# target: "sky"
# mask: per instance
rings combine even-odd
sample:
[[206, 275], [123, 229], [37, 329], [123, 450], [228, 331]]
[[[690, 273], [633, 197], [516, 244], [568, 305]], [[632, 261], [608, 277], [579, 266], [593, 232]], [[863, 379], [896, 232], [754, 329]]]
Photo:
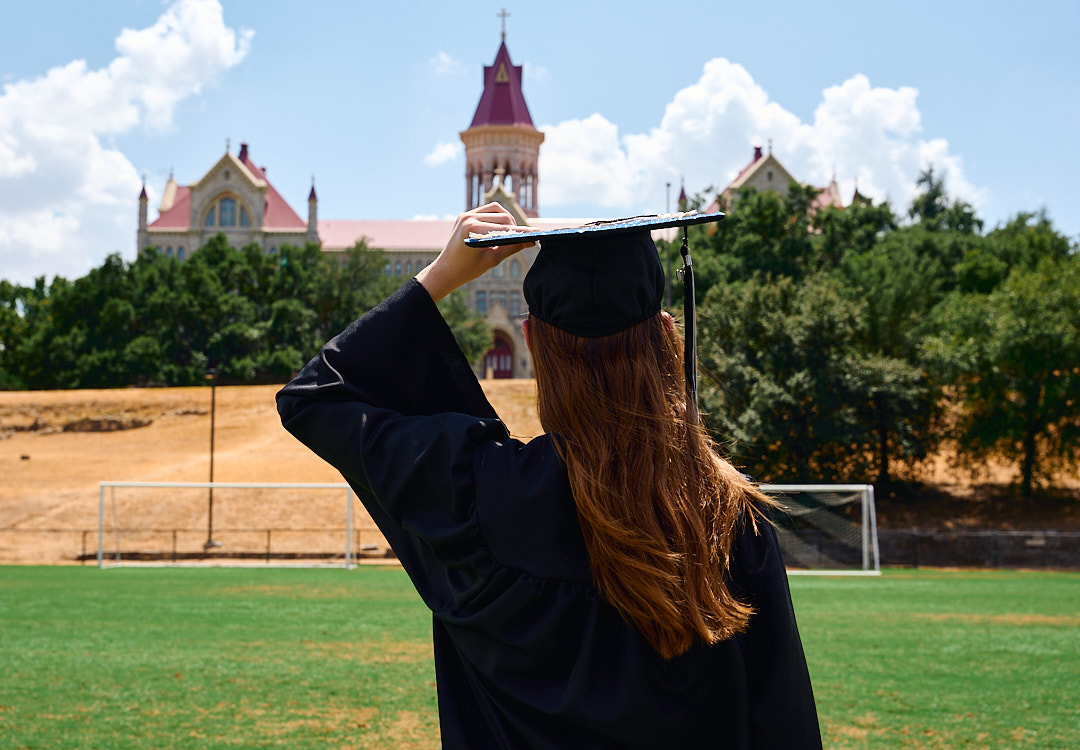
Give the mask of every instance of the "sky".
[[[1060, 232], [1080, 241], [1080, 2], [1037, 0], [1022, 7], [997, 0], [876, 3], [839, 1], [679, 4], [553, 1], [506, 6], [506, 41], [514, 63], [524, 66], [523, 89], [535, 125], [546, 134], [539, 163], [539, 207], [543, 217], [602, 218], [668, 210], [683, 184], [690, 195], [724, 187], [750, 160], [755, 145], [769, 147], [796, 178], [821, 187], [835, 175], [845, 197], [858, 191], [906, 213], [920, 172], [932, 164], [951, 196], [973, 204], [989, 230], [1021, 213], [1045, 210]], [[39, 276], [78, 278], [113, 253], [134, 259], [139, 192], [145, 178], [151, 219], [170, 172], [182, 185], [197, 181], [227, 151], [244, 142], [280, 193], [303, 216], [313, 179], [322, 219], [445, 218], [465, 209], [464, 154], [458, 134], [468, 126], [481, 95], [483, 66], [493, 62], [500, 40], [500, 3], [299, 3], [280, 0], [38, 0], [33, 3], [0, 0], [0, 279], [27, 284]]]

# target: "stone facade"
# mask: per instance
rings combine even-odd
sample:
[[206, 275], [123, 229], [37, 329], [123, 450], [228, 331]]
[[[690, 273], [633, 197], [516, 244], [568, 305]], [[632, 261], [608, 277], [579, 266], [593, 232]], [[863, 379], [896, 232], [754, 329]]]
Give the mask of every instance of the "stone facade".
[[171, 175], [166, 185], [158, 208], [159, 217], [152, 223], [147, 222], [147, 197], [145, 191], [140, 195], [139, 224], [137, 240], [138, 248], [156, 247], [164, 254], [184, 259], [188, 253], [202, 246], [218, 233], [224, 234], [232, 246], [239, 248], [254, 243], [267, 252], [274, 252], [285, 243], [300, 246], [307, 242], [318, 242], [317, 219], [317, 202], [313, 189], [309, 201], [309, 219], [305, 223], [277, 192], [266, 178], [265, 171], [252, 163], [246, 144], [242, 144], [238, 156], [227, 151], [197, 182], [181, 187]]
[[[284, 244], [319, 243], [325, 252], [342, 253], [360, 241], [386, 254], [385, 273], [404, 282], [436, 258], [452, 228], [452, 221], [319, 220], [314, 187], [309, 197], [308, 219], [305, 223], [270, 184], [264, 168], [254, 165], [246, 143], [236, 155], [228, 151], [197, 182], [182, 187], [171, 176], [164, 189], [156, 220], [148, 224], [148, 201], [145, 188], [140, 196], [137, 248], [154, 247], [181, 260], [220, 231], [235, 248], [254, 243], [271, 254]], [[539, 219], [538, 158], [544, 135], [534, 128], [521, 89], [521, 67], [513, 65], [503, 42], [492, 66], [485, 66], [485, 87], [470, 127], [460, 134], [466, 151], [466, 209], [495, 200], [508, 209], [520, 223], [551, 227], [581, 222]], [[535, 247], [513, 256], [464, 287], [469, 305], [486, 316], [493, 331], [493, 346], [478, 366], [478, 375], [491, 377], [533, 377], [532, 364], [520, 322], [526, 309], [521, 284], [537, 253]]]

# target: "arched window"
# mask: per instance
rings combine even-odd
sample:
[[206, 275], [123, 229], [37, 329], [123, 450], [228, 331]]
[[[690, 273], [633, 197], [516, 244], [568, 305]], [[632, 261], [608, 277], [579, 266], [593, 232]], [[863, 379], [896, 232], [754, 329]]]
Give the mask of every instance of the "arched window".
[[235, 227], [237, 219], [236, 211], [237, 207], [235, 199], [231, 198], [222, 198], [220, 202], [220, 227]]
[[504, 274], [502, 263], [500, 263], [492, 268], [492, 276], [495, 278], [502, 278]]
[[515, 259], [511, 261], [510, 268], [510, 274], [511, 278], [519, 278], [521, 269], [520, 262]]
[[405, 275], [412, 275], [412, 265], [411, 261], [407, 261], [404, 265], [404, 271]]
[[180, 261], [184, 261], [186, 257], [185, 249], [183, 246], [179, 246], [177, 253], [177, 256]]
[[167, 246], [166, 249], [165, 253], [167, 257], [172, 257], [173, 255], [173, 247], [171, 246]]
[[402, 265], [400, 261], [396, 261], [394, 268], [394, 274], [399, 277], [402, 273]]
[[224, 196], [212, 203], [207, 211], [205, 224], [207, 228], [218, 227], [224, 228], [243, 227], [251, 227], [250, 215], [246, 208], [237, 201], [236, 197]]

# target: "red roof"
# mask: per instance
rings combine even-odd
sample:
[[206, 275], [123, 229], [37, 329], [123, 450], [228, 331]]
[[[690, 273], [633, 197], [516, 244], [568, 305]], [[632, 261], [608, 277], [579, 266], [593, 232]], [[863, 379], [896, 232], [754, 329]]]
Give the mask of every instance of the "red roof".
[[307, 227], [307, 223], [299, 216], [276, 190], [267, 178], [264, 170], [258, 166], [251, 160], [246, 143], [242, 143], [238, 159], [258, 179], [266, 181], [267, 187], [264, 203], [264, 215], [263, 228], [267, 230], [280, 230], [299, 229], [304, 231]]
[[[241, 144], [241, 149], [237, 158], [252, 174], [255, 178], [266, 182], [267, 189], [264, 195], [263, 218], [263, 230], [307, 230], [307, 222], [299, 216], [278, 192], [266, 177], [265, 171], [254, 163], [249, 156], [247, 144]], [[190, 229], [191, 195], [190, 186], [179, 186], [172, 206], [148, 226], [157, 229]]]
[[504, 41], [500, 46], [493, 65], [484, 67], [484, 90], [469, 128], [487, 125], [521, 125], [534, 128], [522, 91], [522, 67], [513, 65]]
[[191, 195], [189, 186], [179, 186], [172, 206], [168, 210], [161, 213], [157, 219], [148, 225], [149, 228], [164, 229], [188, 229], [190, 222], [190, 211]]
[[752, 159], [737, 175], [733, 180], [731, 184], [738, 182], [751, 168], [756, 163], [763, 158], [762, 150], [760, 146], [754, 146], [754, 155]]

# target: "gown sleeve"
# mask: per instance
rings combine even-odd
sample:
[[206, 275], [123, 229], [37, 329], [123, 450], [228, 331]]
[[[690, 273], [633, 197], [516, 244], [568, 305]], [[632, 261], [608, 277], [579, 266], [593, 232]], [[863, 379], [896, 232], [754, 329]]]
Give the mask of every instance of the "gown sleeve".
[[287, 430], [338, 470], [352, 486], [408, 572], [423, 599], [434, 612], [464, 605], [491, 574], [492, 561], [481, 534], [476, 510], [474, 466], [487, 448], [510, 438], [491, 407], [449, 329], [426, 290], [413, 279], [327, 344], [277, 396], [278, 411]]
[[770, 522], [757, 522], [758, 534], [752, 531], [753, 524], [747, 520], [742, 524], [733, 576], [736, 593], [755, 609], [748, 630], [736, 637], [742, 642], [749, 690], [749, 726], [753, 748], [819, 750], [822, 746], [813, 690], [791, 600], [785, 568], [775, 531]]

